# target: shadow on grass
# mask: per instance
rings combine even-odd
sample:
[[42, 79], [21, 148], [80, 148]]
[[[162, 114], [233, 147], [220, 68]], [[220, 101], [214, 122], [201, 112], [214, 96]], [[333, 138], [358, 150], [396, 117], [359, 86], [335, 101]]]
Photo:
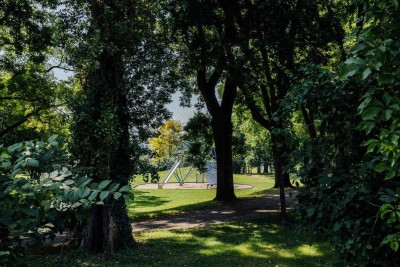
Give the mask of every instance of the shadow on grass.
[[[279, 188], [269, 188], [267, 189], [266, 189], [254, 192], [249, 195], [251, 197], [258, 197], [274, 195], [279, 195]], [[286, 195], [291, 197], [293, 194], [293, 196], [298, 193], [299, 188], [285, 188], [285, 193]]]
[[132, 212], [129, 208], [128, 211], [129, 217], [135, 221], [141, 221], [149, 219], [159, 218], [161, 219], [167, 216], [193, 210], [194, 211], [205, 209], [212, 207], [214, 207], [220, 205], [219, 203], [211, 200], [208, 201], [206, 201], [193, 204], [185, 205], [180, 206], [168, 209], [153, 211], [146, 212], [136, 213], [132, 210]]
[[[318, 242], [310, 246], [312, 240], [310, 234], [297, 234], [292, 228], [283, 228], [278, 225], [279, 216], [269, 215], [261, 219], [238, 223], [199, 228], [190, 230], [162, 231], [146, 233], [137, 237], [138, 245], [134, 248], [121, 251], [114, 256], [107, 262], [102, 261], [97, 255], [88, 254], [81, 251], [65, 251], [59, 266], [195, 266], [278, 266], [329, 266], [331, 262], [331, 247], [325, 242]], [[57, 254], [46, 254], [48, 255], [32, 256], [28, 259], [32, 266], [55, 266], [57, 262]]]
[[138, 190], [134, 190], [133, 193], [134, 197], [133, 202], [129, 205], [133, 208], [143, 207], [147, 207], [158, 206], [169, 202], [171, 201], [166, 198], [151, 195], [149, 194], [151, 193]]

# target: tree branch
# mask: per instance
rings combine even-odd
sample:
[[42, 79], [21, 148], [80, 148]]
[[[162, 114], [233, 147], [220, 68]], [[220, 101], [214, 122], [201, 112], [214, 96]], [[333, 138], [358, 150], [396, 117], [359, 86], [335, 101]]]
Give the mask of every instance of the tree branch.
[[252, 118], [265, 128], [267, 129], [271, 129], [271, 125], [270, 121], [265, 118], [262, 114], [262, 112], [255, 102], [254, 98], [252, 96], [244, 87], [245, 86], [239, 86], [239, 87], [243, 93], [247, 106], [250, 110], [252, 117]]
[[260, 89], [264, 105], [265, 108], [269, 119], [272, 119], [271, 103], [268, 92], [267, 87], [263, 84], [261, 84], [260, 87]]
[[313, 117], [311, 112], [308, 112], [304, 105], [302, 105], [301, 108], [302, 114], [310, 136], [312, 138], [316, 138], [317, 136], [316, 128], [315, 127]]
[[237, 92], [237, 85], [232, 78], [227, 78], [225, 84], [224, 89], [221, 106], [222, 110], [226, 113], [231, 113], [236, 98]]
[[54, 69], [62, 69], [62, 70], [74, 72], [76, 70], [65, 67], [63, 67], [59, 65], [55, 65], [57, 66], [53, 66], [47, 69], [46, 72], [49, 72]]
[[43, 109], [40, 109], [33, 111], [24, 116], [21, 120], [7, 127], [3, 130], [0, 133], [0, 137], [2, 137], [13, 130], [18, 127], [24, 123], [31, 117], [39, 114], [39, 112]]

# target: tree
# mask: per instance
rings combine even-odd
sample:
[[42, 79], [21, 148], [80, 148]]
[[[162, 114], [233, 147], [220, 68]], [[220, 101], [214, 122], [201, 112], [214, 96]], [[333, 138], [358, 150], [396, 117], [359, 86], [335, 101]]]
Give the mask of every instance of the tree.
[[300, 171], [301, 181], [305, 186], [298, 196], [298, 213], [304, 224], [320, 234], [326, 235], [334, 244], [341, 262], [357, 266], [395, 266], [399, 260], [399, 222], [397, 214], [399, 205], [398, 155], [399, 115], [399, 100], [396, 89], [399, 68], [398, 59], [399, 49], [398, 30], [393, 22], [398, 20], [399, 9], [397, 3], [377, 1], [356, 1], [354, 6], [358, 17], [354, 27], [352, 48], [338, 71], [327, 67], [308, 65], [302, 69], [303, 76], [291, 92], [291, 105], [299, 111], [306, 105], [309, 112], [314, 114], [316, 130], [314, 135], [302, 145], [300, 161], [303, 166]]
[[[205, 1], [199, 2], [189, 1], [173, 1], [170, 8], [172, 21], [172, 28], [177, 31], [175, 38], [179, 55], [181, 56], [183, 68], [188, 72], [188, 76], [192, 75], [196, 80], [197, 86], [204, 100], [208, 111], [211, 116], [211, 123], [216, 151], [217, 171], [217, 178], [218, 186], [215, 200], [228, 201], [236, 199], [234, 192], [232, 168], [232, 127], [231, 116], [237, 90], [237, 83], [232, 75], [228, 72], [229, 64], [228, 58], [234, 55], [227, 44], [229, 41], [227, 32], [231, 31], [230, 26], [226, 22], [232, 19], [218, 12], [218, 8], [213, 1]], [[223, 87], [223, 91], [221, 99], [217, 99], [216, 89], [219, 84]]]
[[[75, 159], [85, 174], [101, 184], [105, 180], [114, 181], [126, 186], [133, 174], [141, 168], [139, 160], [142, 152], [138, 147], [139, 143], [148, 138], [149, 129], [154, 129], [169, 116], [164, 104], [170, 101], [170, 96], [177, 84], [168, 87], [168, 81], [176, 81], [173, 77], [174, 55], [168, 52], [168, 46], [164, 46], [165, 41], [157, 28], [162, 19], [157, 12], [161, 9], [157, 3], [149, 4], [145, 1], [120, 0], [116, 1], [107, 0], [90, 2], [77, 0], [66, 2], [59, 15], [64, 19], [59, 26], [65, 30], [60, 39], [64, 40], [63, 49], [69, 52], [68, 63], [75, 69], [81, 90], [77, 97], [69, 104], [74, 112], [74, 123], [72, 127], [73, 142], [70, 149]], [[124, 199], [114, 199], [109, 197], [104, 200], [105, 205], [94, 205], [89, 213], [81, 244], [84, 249], [102, 253], [107, 257], [120, 248], [133, 245], [132, 230], [127, 213]]]
[[[0, 6], [0, 25], [2, 29], [0, 33], [0, 51], [1, 55], [0, 66], [0, 137], [3, 143], [10, 145], [23, 140], [38, 138], [42, 135], [51, 136], [50, 132], [67, 135], [68, 117], [61, 106], [65, 103], [66, 94], [70, 93], [69, 86], [63, 83], [56, 81], [51, 71], [61, 65], [50, 65], [50, 52], [55, 52], [55, 27], [52, 21], [56, 6], [58, 1], [44, 1], [27, 0], [23, 1], [1, 1]], [[52, 61], [57, 61], [55, 54]]]
[[241, 63], [235, 75], [238, 79], [240, 88], [254, 119], [271, 133], [272, 147], [275, 169], [275, 187], [279, 186], [279, 179], [284, 176], [284, 186], [290, 186], [290, 182], [287, 167], [288, 162], [287, 153], [290, 149], [288, 140], [289, 118], [288, 114], [279, 113], [280, 102], [286, 95], [291, 85], [291, 81], [296, 72], [296, 65], [301, 61], [323, 61], [323, 48], [336, 40], [331, 38], [328, 32], [338, 29], [331, 27], [324, 27], [336, 19], [328, 16], [329, 12], [322, 16], [319, 9], [330, 9], [318, 2], [300, 1], [267, 2], [261, 1], [253, 3], [249, 1], [229, 1], [221, 0], [218, 1], [226, 14], [231, 14], [232, 18], [230, 28], [235, 29], [231, 37], [236, 36], [236, 46], [241, 48], [242, 54]]
[[154, 137], [149, 140], [149, 144], [151, 148], [157, 154], [155, 159], [157, 162], [164, 161], [168, 161], [172, 158], [177, 147], [181, 141], [182, 128], [182, 124], [178, 121], [172, 120], [167, 120], [159, 129], [159, 133], [158, 137]]
[[46, 238], [54, 238], [56, 234], [67, 230], [74, 231], [84, 219], [85, 212], [93, 203], [100, 202], [109, 195], [116, 199], [127, 194], [127, 186], [121, 186], [108, 180], [98, 183], [93, 183], [92, 178], [75, 176], [64, 164], [65, 162], [60, 153], [56, 135], [52, 135], [45, 141], [24, 141], [2, 149], [0, 156], [0, 200], [0, 247], [1, 251], [0, 258], [0, 264], [6, 266], [18, 264], [23, 265], [26, 248], [45, 243]]
[[257, 168], [257, 173], [261, 173], [261, 164], [265, 165], [264, 166], [264, 172], [266, 172], [271, 156], [271, 150], [270, 135], [268, 131], [252, 119], [250, 112], [242, 104], [241, 106], [237, 105], [235, 108], [234, 116], [234, 120], [235, 131], [239, 132], [238, 136], [239, 135], [243, 135], [245, 149], [244, 156], [244, 160], [248, 166]]
[[188, 144], [188, 150], [187, 161], [193, 165], [200, 173], [206, 172], [206, 165], [207, 161], [211, 160], [212, 149], [213, 145], [213, 135], [211, 125], [211, 117], [207, 114], [196, 112], [194, 116], [187, 122], [184, 128], [185, 133], [183, 138]]
[[[400, 18], [399, 13], [400, 9], [398, 1], [356, 1], [361, 15], [357, 41], [344, 65], [341, 74], [341, 78], [356, 77], [366, 83], [369, 89], [362, 98], [357, 113], [363, 118], [357, 129], [364, 131], [366, 135], [366, 142], [362, 145], [367, 146], [366, 156], [376, 173], [382, 181], [380, 185], [381, 189], [380, 218], [385, 224], [386, 235], [380, 245], [397, 252], [400, 246], [400, 216], [399, 212], [400, 200], [398, 193], [400, 192], [400, 148], [398, 142], [400, 135], [400, 123], [398, 119], [400, 115], [400, 99], [398, 93], [400, 66], [399, 60], [400, 52], [400, 46], [399, 31], [396, 25]], [[385, 251], [386, 260], [390, 259], [391, 254]], [[380, 234], [385, 234], [382, 230]]]

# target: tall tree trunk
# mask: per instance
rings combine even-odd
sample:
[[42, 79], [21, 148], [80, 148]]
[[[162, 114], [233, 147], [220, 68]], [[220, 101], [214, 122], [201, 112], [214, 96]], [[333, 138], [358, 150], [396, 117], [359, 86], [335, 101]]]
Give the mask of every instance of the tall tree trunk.
[[[85, 91], [87, 98], [81, 111], [79, 119], [75, 124], [79, 124], [75, 129], [75, 141], [77, 148], [74, 155], [80, 160], [80, 165], [86, 167], [91, 171], [87, 174], [97, 182], [105, 180], [111, 180], [122, 185], [127, 185], [132, 173], [131, 150], [129, 128], [130, 120], [127, 93], [127, 87], [125, 81], [124, 51], [118, 46], [123, 46], [120, 39], [116, 38], [110, 31], [116, 21], [121, 25], [125, 24], [126, 17], [120, 16], [106, 19], [107, 9], [124, 12], [127, 6], [119, 6], [111, 0], [94, 2], [90, 6], [94, 29], [90, 29], [89, 34], [93, 34], [92, 30], [99, 32], [99, 42], [103, 44], [114, 44], [118, 49], [111, 51], [104, 49], [98, 56], [99, 67], [91, 70], [87, 73]], [[108, 257], [121, 248], [130, 246], [134, 244], [131, 225], [127, 213], [124, 199], [116, 200], [111, 196], [104, 200], [104, 205], [94, 205], [88, 213], [86, 225], [82, 234], [81, 248], [90, 251], [102, 253], [104, 257]], [[83, 149], [80, 144], [86, 144]]]
[[130, 246], [134, 244], [132, 233], [132, 229], [126, 211], [125, 203], [123, 199], [116, 200], [110, 199], [103, 205], [95, 205], [89, 210], [88, 214], [87, 223], [82, 236], [81, 247], [86, 250], [99, 253], [103, 253], [104, 258], [110, 257], [114, 252], [121, 248]]
[[272, 136], [272, 152], [273, 156], [274, 172], [275, 183], [274, 184], [274, 188], [279, 188], [280, 184], [280, 181], [283, 175], [283, 186], [286, 187], [292, 187], [292, 185], [290, 181], [289, 173], [283, 172], [283, 168], [287, 165], [287, 160], [285, 154], [288, 151], [284, 151], [284, 144], [279, 140], [280, 138], [273, 135]]
[[215, 200], [226, 201], [230, 201], [236, 199], [234, 192], [233, 174], [232, 165], [232, 130], [231, 115], [229, 114], [228, 118], [217, 118], [213, 117], [212, 121], [212, 125], [215, 145], [216, 149], [217, 173], [217, 192]]
[[[234, 193], [232, 158], [232, 124], [231, 119], [233, 107], [236, 98], [237, 90], [237, 86], [233, 79], [230, 77], [225, 80], [223, 96], [220, 105], [216, 95], [215, 88], [222, 74], [222, 70], [220, 66], [215, 68], [215, 69], [208, 82], [206, 76], [206, 68], [204, 67], [197, 72], [197, 80], [199, 88], [204, 98], [208, 110], [212, 118], [212, 123], [213, 135], [216, 148], [217, 172], [217, 194], [215, 200], [224, 201], [231, 201], [237, 198]], [[219, 65], [224, 65], [224, 57], [221, 57]]]
[[287, 223], [286, 202], [285, 191], [285, 179], [286, 179], [284, 175], [282, 175], [279, 180], [280, 197], [281, 211], [280, 216], [281, 214], [281, 223], [282, 225], [286, 225]]

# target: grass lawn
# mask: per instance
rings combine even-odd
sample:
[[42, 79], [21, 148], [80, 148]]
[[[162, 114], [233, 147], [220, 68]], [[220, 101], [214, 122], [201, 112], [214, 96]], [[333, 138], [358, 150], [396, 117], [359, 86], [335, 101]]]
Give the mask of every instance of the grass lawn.
[[[119, 252], [106, 262], [98, 255], [88, 253], [78, 250], [64, 249], [60, 258], [61, 247], [37, 247], [31, 250], [25, 262], [30, 266], [36, 267], [57, 266], [141, 266], [170, 266], [179, 267], [214, 266], [218, 267], [255, 266], [290, 266], [295, 267], [330, 266], [332, 262], [332, 248], [327, 242], [312, 239], [312, 235], [308, 233], [297, 233], [293, 227], [283, 227], [279, 225], [279, 214], [269, 214], [250, 220], [191, 229], [155, 231], [138, 234], [135, 234], [136, 246]], [[218, 204], [212, 201], [215, 196], [215, 190], [178, 190], [134, 190], [135, 201], [128, 205], [130, 217], [134, 219], [142, 219], [180, 212], [186, 210], [193, 210]], [[270, 189], [274, 182], [272, 176], [256, 176], [234, 175], [235, 183], [242, 183], [254, 185], [252, 189], [244, 189], [235, 191], [238, 197], [247, 197], [260, 196], [269, 193], [278, 193], [277, 189]], [[135, 181], [136, 185], [142, 181]]]
[[[180, 212], [187, 210], [197, 209], [219, 204], [212, 201], [215, 197], [216, 192], [215, 189], [201, 190], [182, 189], [176, 190], [168, 190], [150, 189], [146, 190], [142, 189], [133, 189], [134, 201], [128, 205], [128, 212], [131, 219], [141, 219], [152, 218]], [[254, 187], [251, 189], [240, 189], [235, 191], [237, 197], [250, 197], [261, 196], [270, 193], [278, 193], [278, 189], [271, 189], [275, 183], [272, 175], [255, 175], [251, 176], [241, 175], [234, 175], [234, 182], [240, 184], [250, 184]], [[133, 183], [133, 186], [144, 183], [142, 179], [138, 177]], [[195, 176], [194, 172], [188, 180], [188, 182], [195, 182]], [[160, 181], [164, 178], [167, 172], [168, 171], [160, 172]], [[176, 182], [176, 178], [172, 177], [169, 182]]]
[[188, 230], [157, 231], [136, 235], [137, 246], [131, 249], [127, 249], [118, 253], [106, 262], [95, 255], [86, 253], [81, 251], [65, 250], [62, 257], [58, 262], [59, 249], [36, 249], [26, 261], [31, 266], [140, 266], [174, 266], [178, 267], [213, 266], [223, 267], [250, 266], [291, 266], [296, 267], [329, 266], [332, 260], [331, 255], [331, 247], [325, 242], [313, 243], [308, 234], [297, 234], [293, 228], [284, 228], [278, 225], [279, 219], [278, 215], [268, 215], [262, 218], [245, 222], [232, 223]]

